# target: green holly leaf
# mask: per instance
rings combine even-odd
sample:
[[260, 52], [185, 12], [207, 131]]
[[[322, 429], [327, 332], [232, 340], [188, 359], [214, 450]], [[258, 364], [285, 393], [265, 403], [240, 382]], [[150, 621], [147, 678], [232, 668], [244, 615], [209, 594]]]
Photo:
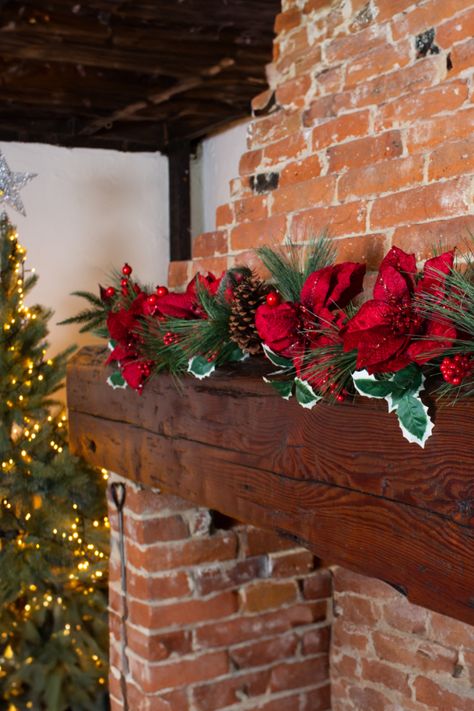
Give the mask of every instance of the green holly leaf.
[[422, 387], [424, 380], [420, 367], [414, 363], [401, 370], [396, 372], [391, 379], [391, 381], [397, 384], [404, 392], [414, 392], [418, 393]]
[[107, 380], [107, 384], [114, 389], [127, 389], [127, 383], [123, 377], [121, 371], [114, 371], [111, 375]]
[[365, 370], [353, 372], [353, 380], [356, 390], [362, 395], [370, 398], [383, 399], [392, 394], [401, 394], [401, 389], [390, 380], [377, 380], [375, 376], [370, 374]]
[[285, 369], [289, 369], [293, 367], [293, 362], [289, 359], [279, 355], [273, 351], [267, 346], [264, 344], [262, 344], [263, 349], [267, 358], [275, 365], [281, 368]]
[[188, 372], [190, 373], [200, 380], [204, 378], [208, 377], [215, 371], [216, 367], [215, 361], [210, 362], [204, 357], [199, 355], [194, 357], [189, 360], [188, 365]]
[[297, 377], [294, 381], [295, 385], [295, 395], [298, 402], [301, 406], [307, 409], [312, 409], [317, 402], [322, 399], [321, 396], [317, 395], [313, 388], [308, 382], [301, 379]]
[[111, 351], [113, 351], [115, 348], [117, 344], [115, 340], [111, 339], [108, 342], [108, 349]]
[[419, 444], [423, 449], [427, 440], [431, 434], [434, 426], [428, 414], [428, 409], [422, 402], [419, 397], [407, 393], [399, 402], [396, 409], [398, 420], [404, 436], [409, 442]]
[[263, 380], [271, 385], [278, 393], [283, 399], [288, 400], [292, 396], [293, 386], [294, 385], [293, 381], [285, 381], [271, 380], [263, 376]]
[[226, 359], [229, 362], [240, 362], [245, 360], [249, 358], [249, 353], [245, 352], [236, 345], [232, 350], [229, 355]]

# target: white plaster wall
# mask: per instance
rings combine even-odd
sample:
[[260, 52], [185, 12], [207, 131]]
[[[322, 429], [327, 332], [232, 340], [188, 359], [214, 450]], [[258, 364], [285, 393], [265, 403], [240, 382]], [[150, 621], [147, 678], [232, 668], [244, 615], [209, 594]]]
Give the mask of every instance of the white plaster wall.
[[35, 302], [54, 309], [55, 315], [50, 323], [51, 354], [72, 343], [80, 345], [94, 341], [90, 335], [81, 336], [75, 326], [57, 326], [56, 322], [76, 313], [86, 303], [70, 295], [71, 291], [80, 289], [97, 292], [98, 283], [106, 284], [109, 272], [128, 260], [141, 282], [166, 283], [169, 257], [168, 174], [167, 159], [160, 154], [132, 153], [92, 149], [68, 149], [39, 144], [5, 143], [0, 146], [12, 171], [29, 171], [39, 173], [37, 177], [22, 190], [22, 197], [27, 213], [26, 218], [7, 208], [10, 218], [17, 226], [21, 242], [28, 250], [28, 267], [35, 267], [40, 278], [29, 302]]
[[215, 216], [217, 207], [229, 201], [229, 181], [238, 176], [238, 167], [241, 156], [247, 149], [246, 145], [247, 131], [249, 121], [245, 120], [206, 139], [201, 143], [196, 157], [191, 163], [191, 191], [192, 233], [193, 237], [201, 233], [215, 230]]

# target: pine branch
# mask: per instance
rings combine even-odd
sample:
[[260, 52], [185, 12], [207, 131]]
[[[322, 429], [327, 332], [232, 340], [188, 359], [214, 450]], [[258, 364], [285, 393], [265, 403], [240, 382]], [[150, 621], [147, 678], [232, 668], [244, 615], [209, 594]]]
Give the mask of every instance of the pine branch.
[[311, 273], [334, 263], [335, 255], [335, 250], [331, 242], [325, 235], [314, 241], [313, 239], [306, 248], [290, 240], [283, 248], [276, 249], [266, 246], [260, 247], [255, 251], [271, 274], [278, 290], [286, 301], [299, 301], [301, 290], [307, 278]]

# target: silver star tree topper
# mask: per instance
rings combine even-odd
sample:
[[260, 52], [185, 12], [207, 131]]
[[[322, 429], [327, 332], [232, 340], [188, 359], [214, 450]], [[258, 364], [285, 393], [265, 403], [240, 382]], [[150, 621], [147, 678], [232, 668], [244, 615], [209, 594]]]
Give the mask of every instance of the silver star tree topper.
[[20, 194], [20, 190], [38, 174], [32, 173], [15, 173], [11, 171], [1, 151], [0, 152], [0, 204], [4, 203], [12, 207], [24, 216], [26, 215], [25, 209]]

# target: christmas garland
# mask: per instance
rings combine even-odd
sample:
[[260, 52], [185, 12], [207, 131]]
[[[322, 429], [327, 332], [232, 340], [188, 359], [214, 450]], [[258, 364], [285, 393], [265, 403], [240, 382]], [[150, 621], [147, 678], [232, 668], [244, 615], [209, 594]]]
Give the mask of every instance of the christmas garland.
[[165, 287], [147, 288], [132, 279], [132, 268], [126, 263], [107, 288], [100, 287], [100, 297], [88, 292], [74, 292], [88, 300], [88, 308], [64, 323], [81, 323], [81, 331], [91, 331], [108, 339], [111, 351], [107, 361], [118, 367], [107, 381], [114, 387], [131, 387], [140, 393], [151, 376], [164, 370], [178, 376], [188, 372], [200, 379], [209, 376], [220, 366], [263, 353], [276, 368], [265, 380], [286, 400], [293, 395], [301, 406], [311, 409], [321, 398], [337, 403], [356, 394], [387, 400], [389, 412], [395, 411], [405, 438], [423, 447], [434, 426], [420, 395], [429, 379], [433, 391], [456, 398], [474, 393], [474, 270], [470, 259], [459, 268], [455, 263], [454, 251], [447, 251], [426, 261], [423, 270], [418, 272], [415, 257], [394, 246], [383, 259], [374, 285], [372, 298], [358, 305], [367, 266], [353, 262], [336, 263], [332, 244], [326, 237], [304, 248], [291, 243], [281, 250], [263, 247], [256, 252], [272, 277], [265, 282], [244, 266], [230, 269], [217, 278], [212, 274], [196, 275], [181, 294]]

